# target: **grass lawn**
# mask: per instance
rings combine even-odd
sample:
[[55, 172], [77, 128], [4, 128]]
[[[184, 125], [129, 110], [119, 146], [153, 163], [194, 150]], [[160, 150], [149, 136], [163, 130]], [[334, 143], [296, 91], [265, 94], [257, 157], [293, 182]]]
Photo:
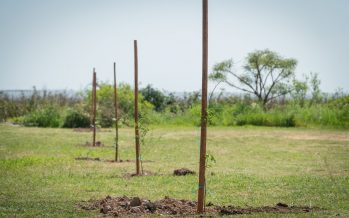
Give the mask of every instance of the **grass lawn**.
[[[78, 161], [73, 158], [81, 156], [96, 157], [113, 160], [114, 154], [113, 140], [114, 134], [113, 129], [105, 129], [97, 133], [97, 138], [107, 146], [95, 148], [84, 146], [85, 142], [90, 140], [92, 134], [85, 132], [76, 132], [70, 129], [30, 128], [0, 125], [0, 217], [35, 217], [39, 216], [70, 217], [92, 217], [98, 215], [98, 211], [83, 211], [75, 206], [79, 201], [102, 198], [107, 195], [116, 196], [127, 195], [157, 200], [167, 196], [183, 199], [196, 200], [197, 192], [197, 176], [175, 177], [171, 175], [174, 169], [185, 167], [197, 171], [199, 151], [199, 128], [189, 127], [156, 127], [148, 135], [147, 144], [141, 148], [143, 159], [152, 161], [143, 163], [144, 169], [159, 174], [155, 176], [130, 178], [121, 177], [126, 173], [135, 172], [134, 162], [115, 163], [92, 161]], [[287, 217], [318, 217], [339, 215], [343, 217], [349, 217], [349, 130], [334, 130], [290, 128], [242, 127], [213, 127], [208, 129], [208, 152], [214, 156], [217, 162], [207, 172], [207, 202], [223, 205], [251, 206], [274, 205], [279, 202], [295, 205], [317, 206], [327, 209], [304, 214], [288, 214]], [[122, 159], [135, 159], [134, 148], [134, 129], [123, 127], [120, 131], [120, 155]], [[263, 214], [253, 214], [246, 217], [268, 217], [281, 215]]]

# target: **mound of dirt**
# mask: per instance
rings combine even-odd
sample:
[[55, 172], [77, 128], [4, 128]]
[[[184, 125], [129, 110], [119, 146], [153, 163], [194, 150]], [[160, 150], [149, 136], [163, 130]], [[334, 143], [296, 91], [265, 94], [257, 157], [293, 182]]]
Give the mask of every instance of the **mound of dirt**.
[[142, 199], [138, 197], [132, 197], [130, 198], [126, 196], [120, 197], [113, 197], [107, 196], [106, 198], [99, 200], [95, 201], [91, 201], [87, 203], [79, 205], [81, 209], [90, 210], [99, 210], [101, 213], [111, 215], [117, 216], [128, 215], [136, 215], [140, 216], [149, 214], [166, 215], [186, 215], [195, 214], [196, 210], [196, 203], [192, 201], [180, 200], [173, 199], [166, 197], [163, 199], [158, 201], [152, 202], [148, 200]]
[[182, 169], [178, 169], [174, 170], [173, 175], [178, 176], [193, 175], [195, 174], [195, 172], [190, 170], [186, 168], [180, 168]]
[[[142, 199], [138, 197], [130, 197], [125, 196], [121, 197], [112, 197], [108, 196], [100, 200], [84, 202], [78, 205], [81, 208], [85, 210], [99, 210], [100, 213], [115, 216], [147, 216], [151, 215], [170, 216], [175, 216], [173, 215], [181, 216], [192, 215], [196, 214], [197, 204], [195, 201], [173, 199], [168, 197], [158, 201], [152, 202], [150, 200]], [[309, 212], [313, 210], [317, 210], [321, 208], [302, 206], [289, 206], [283, 203], [279, 203], [274, 206], [252, 207], [248, 207], [244, 208], [231, 206], [216, 206], [211, 203], [206, 206], [205, 213], [207, 215], [236, 215], [241, 214], [264, 213], [279, 213], [283, 214], [288, 213], [302, 213]]]

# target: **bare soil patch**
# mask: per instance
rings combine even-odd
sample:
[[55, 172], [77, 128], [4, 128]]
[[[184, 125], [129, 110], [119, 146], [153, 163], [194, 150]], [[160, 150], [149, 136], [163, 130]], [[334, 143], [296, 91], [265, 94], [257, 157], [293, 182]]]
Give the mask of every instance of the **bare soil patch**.
[[182, 168], [174, 170], [173, 175], [178, 176], [194, 175], [195, 175], [195, 171], [190, 170], [186, 168]]
[[[179, 200], [166, 197], [158, 201], [152, 202], [146, 199], [142, 199], [138, 197], [129, 197], [125, 196], [121, 197], [114, 197], [108, 196], [99, 200], [92, 200], [80, 203], [78, 207], [85, 210], [99, 210], [102, 214], [114, 216], [149, 216], [153, 215], [168, 216], [181, 216], [196, 215], [197, 203], [198, 202], [186, 200]], [[295, 213], [306, 213], [315, 210], [321, 210], [317, 207], [299, 206], [289, 206], [283, 203], [279, 203], [274, 206], [250, 207], [244, 207], [246, 208], [231, 206], [218, 206], [211, 203], [206, 206], [205, 215], [235, 215], [259, 213], [276, 213], [280, 214]]]

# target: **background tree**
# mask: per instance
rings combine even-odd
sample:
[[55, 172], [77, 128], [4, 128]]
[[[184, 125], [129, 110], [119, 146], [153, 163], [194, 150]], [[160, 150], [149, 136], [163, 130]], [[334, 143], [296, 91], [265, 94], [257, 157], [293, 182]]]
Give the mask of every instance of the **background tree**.
[[320, 87], [321, 81], [318, 76], [318, 73], [312, 73], [311, 71], [310, 76], [310, 81], [311, 93], [312, 97], [311, 98], [310, 105], [317, 104], [321, 102], [323, 97], [321, 92]]
[[242, 73], [235, 72], [232, 68], [233, 64], [233, 60], [227, 60], [214, 65], [213, 70], [209, 77], [211, 81], [222, 82], [241, 91], [254, 95], [262, 105], [265, 110], [267, 105], [272, 100], [290, 93], [292, 89], [292, 82], [294, 78], [295, 70], [297, 63], [296, 59], [288, 58], [283, 58], [276, 53], [269, 50], [258, 50], [248, 54], [244, 67], [244, 72]]
[[150, 85], [147, 85], [146, 87], [140, 90], [141, 93], [146, 101], [150, 102], [154, 107], [156, 111], [163, 111], [166, 105], [165, 106], [166, 97], [162, 92], [154, 88]]
[[[110, 127], [114, 125], [113, 117], [115, 117], [114, 104], [113, 98], [114, 94], [113, 85], [106, 82], [98, 82], [97, 97], [98, 101], [97, 108], [97, 123], [102, 127]], [[118, 106], [118, 116], [120, 119], [120, 124], [128, 126], [133, 125], [134, 107], [133, 108], [134, 100], [134, 93], [132, 88], [129, 84], [121, 83], [118, 86], [118, 98], [119, 102]], [[143, 95], [140, 92], [139, 97], [139, 109], [143, 111], [149, 110], [153, 110], [153, 105], [144, 99]], [[91, 104], [92, 98], [90, 90], [86, 90], [85, 111], [88, 111]]]
[[295, 103], [299, 105], [299, 106], [303, 108], [305, 105], [307, 92], [309, 87], [308, 86], [308, 79], [307, 77], [305, 81], [295, 80], [293, 82], [293, 90], [291, 94]]

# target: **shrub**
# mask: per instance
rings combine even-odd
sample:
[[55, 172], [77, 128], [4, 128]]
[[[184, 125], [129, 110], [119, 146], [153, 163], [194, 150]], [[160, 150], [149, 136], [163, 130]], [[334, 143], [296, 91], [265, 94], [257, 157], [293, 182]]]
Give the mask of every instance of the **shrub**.
[[293, 114], [288, 114], [287, 112], [279, 111], [272, 111], [270, 112], [265, 112], [251, 113], [241, 114], [237, 116], [236, 121], [236, 125], [246, 125], [265, 126], [286, 127], [293, 127], [296, 125], [295, 118]]
[[317, 106], [312, 106], [312, 107], [300, 110], [296, 113], [296, 126], [328, 126], [333, 127], [348, 128], [349, 126], [349, 110], [345, 108], [342, 108], [342, 109], [324, 105], [319, 105]]
[[345, 96], [344, 96], [340, 98], [334, 100], [328, 103], [328, 106], [331, 108], [344, 109], [349, 110], [349, 95]]
[[59, 127], [61, 123], [61, 117], [59, 111], [54, 107], [50, 106], [42, 109], [39, 109], [31, 113], [24, 117], [23, 121], [26, 126], [48, 127]]
[[197, 104], [193, 105], [193, 107], [189, 109], [189, 114], [191, 119], [190, 119], [192, 124], [194, 124], [196, 126], [200, 126], [201, 124], [201, 106], [200, 104]]
[[66, 113], [66, 115], [64, 119], [63, 127], [68, 128], [84, 128], [89, 127], [90, 123], [90, 119], [89, 116], [81, 111], [72, 109], [68, 109]]
[[213, 126], [222, 125], [222, 119], [224, 108], [225, 110], [224, 105], [220, 104], [211, 104], [213, 105], [209, 105], [208, 110], [208, 125]]

